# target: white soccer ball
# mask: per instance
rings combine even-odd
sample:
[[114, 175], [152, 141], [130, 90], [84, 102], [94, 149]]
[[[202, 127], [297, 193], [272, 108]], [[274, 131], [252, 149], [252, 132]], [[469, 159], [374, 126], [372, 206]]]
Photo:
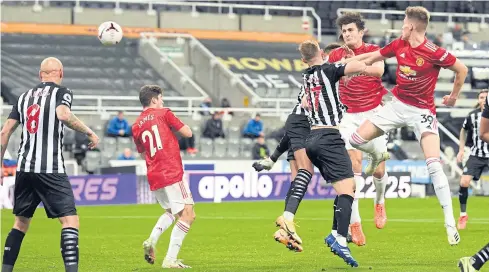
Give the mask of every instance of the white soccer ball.
[[123, 36], [122, 28], [117, 23], [110, 21], [109, 21], [102, 23], [98, 28], [98, 37], [102, 44], [107, 45], [113, 45], [118, 44], [121, 40]]

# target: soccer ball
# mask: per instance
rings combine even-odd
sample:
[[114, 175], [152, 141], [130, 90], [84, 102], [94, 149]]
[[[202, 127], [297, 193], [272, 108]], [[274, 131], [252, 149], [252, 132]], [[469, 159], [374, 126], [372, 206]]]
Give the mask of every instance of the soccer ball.
[[101, 43], [105, 45], [113, 45], [118, 44], [121, 40], [123, 36], [122, 28], [117, 23], [110, 21], [109, 21], [102, 23], [98, 28], [98, 37]]

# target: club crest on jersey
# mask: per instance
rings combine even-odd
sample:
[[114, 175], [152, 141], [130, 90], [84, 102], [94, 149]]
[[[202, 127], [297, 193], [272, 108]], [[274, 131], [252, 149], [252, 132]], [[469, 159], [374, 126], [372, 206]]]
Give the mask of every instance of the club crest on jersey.
[[420, 57], [417, 57], [416, 62], [417, 66], [423, 66], [424, 62], [424, 59]]

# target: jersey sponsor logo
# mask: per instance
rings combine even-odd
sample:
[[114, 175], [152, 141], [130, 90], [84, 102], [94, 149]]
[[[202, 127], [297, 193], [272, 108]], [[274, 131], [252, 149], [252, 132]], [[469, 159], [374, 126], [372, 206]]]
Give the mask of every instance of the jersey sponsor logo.
[[423, 66], [423, 65], [425, 62], [423, 58], [419, 57], [417, 57], [416, 62], [417, 66]]
[[416, 76], [416, 71], [412, 70], [411, 67], [407, 66], [400, 66], [399, 69], [403, 74], [410, 76]]

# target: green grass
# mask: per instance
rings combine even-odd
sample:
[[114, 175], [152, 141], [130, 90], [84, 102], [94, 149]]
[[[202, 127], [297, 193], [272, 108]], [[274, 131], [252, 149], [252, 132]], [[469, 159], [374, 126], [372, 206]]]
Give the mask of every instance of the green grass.
[[[373, 222], [373, 200], [361, 200], [360, 205], [364, 231], [367, 237], [367, 245], [361, 248], [352, 245], [352, 254], [360, 264], [360, 268], [351, 268], [331, 253], [323, 243], [323, 239], [331, 228], [332, 201], [303, 201], [297, 216], [300, 227], [298, 231], [304, 242], [304, 253], [289, 252], [284, 246], [271, 239], [275, 229], [273, 222], [283, 209], [283, 202], [200, 203], [196, 205], [197, 219], [186, 238], [179, 256], [196, 271], [293, 271], [297, 272], [330, 271], [457, 271], [456, 263], [460, 257], [472, 255], [488, 242], [488, 198], [470, 197], [469, 202], [469, 218], [468, 229], [461, 232], [462, 241], [457, 247], [449, 247], [444, 229], [442, 212], [436, 198], [422, 199], [388, 199], [387, 206], [388, 222], [384, 230], [376, 229]], [[155, 265], [151, 266], [144, 261], [141, 247], [162, 211], [159, 205], [136, 205], [132, 206], [79, 207], [81, 225], [80, 238], [80, 271], [100, 272], [117, 271], [161, 271], [161, 263], [167, 248], [171, 230], [167, 230], [159, 241]], [[24, 240], [15, 271], [64, 271], [59, 249], [60, 224], [56, 221], [45, 218], [44, 210], [39, 209]], [[10, 211], [2, 210], [2, 246], [14, 220]], [[458, 201], [454, 199], [454, 213], [458, 214]]]

